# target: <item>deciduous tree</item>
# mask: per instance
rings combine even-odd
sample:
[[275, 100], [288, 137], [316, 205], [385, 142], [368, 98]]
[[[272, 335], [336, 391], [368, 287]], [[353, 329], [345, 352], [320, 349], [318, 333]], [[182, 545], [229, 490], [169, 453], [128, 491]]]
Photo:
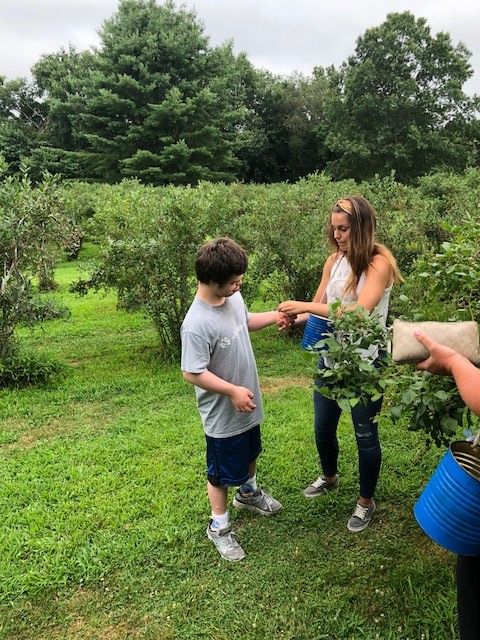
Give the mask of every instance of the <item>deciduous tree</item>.
[[470, 123], [474, 120], [476, 100], [467, 96], [461, 88], [473, 72], [468, 62], [470, 54], [463, 44], [453, 45], [449, 35], [442, 32], [433, 37], [424, 17], [417, 20], [410, 12], [389, 14], [383, 25], [369, 29], [357, 41], [355, 53], [331, 79], [338, 92], [329, 105], [330, 132], [327, 136], [327, 144], [337, 158], [330, 164], [330, 171], [336, 178], [349, 176], [359, 179], [369, 179], [376, 174], [385, 175], [394, 170], [399, 181], [409, 181], [436, 168], [464, 169], [474, 158], [474, 130]]

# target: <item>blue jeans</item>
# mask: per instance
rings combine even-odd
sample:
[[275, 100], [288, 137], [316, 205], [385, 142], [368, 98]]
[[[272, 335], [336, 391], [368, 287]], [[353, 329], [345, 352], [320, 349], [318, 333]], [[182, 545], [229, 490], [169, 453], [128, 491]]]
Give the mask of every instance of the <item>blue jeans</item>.
[[[380, 413], [383, 397], [374, 402], [370, 401], [365, 405], [361, 402], [351, 409], [351, 411], [358, 451], [360, 496], [367, 499], [372, 498], [377, 484], [381, 465], [381, 449], [378, 434], [378, 425], [372, 420]], [[314, 429], [316, 445], [323, 473], [327, 477], [336, 475], [338, 471], [337, 465], [339, 450], [337, 435], [337, 428], [341, 413], [341, 410], [336, 401], [325, 397], [318, 390], [314, 390]], [[319, 368], [323, 367], [323, 361], [319, 360]], [[319, 387], [319, 380], [314, 382]], [[326, 386], [322, 381], [322, 386]]]

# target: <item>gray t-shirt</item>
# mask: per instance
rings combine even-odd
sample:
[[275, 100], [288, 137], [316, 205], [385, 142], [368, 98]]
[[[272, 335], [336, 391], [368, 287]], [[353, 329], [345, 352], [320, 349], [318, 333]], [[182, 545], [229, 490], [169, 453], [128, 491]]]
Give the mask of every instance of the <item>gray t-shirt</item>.
[[182, 347], [181, 370], [191, 373], [201, 373], [208, 370], [220, 378], [238, 386], [246, 387], [253, 392], [256, 407], [252, 413], [244, 413], [237, 411], [229, 397], [224, 395], [210, 392], [195, 386], [198, 409], [207, 435], [217, 438], [231, 437], [247, 431], [261, 422], [264, 416], [256, 365], [247, 325], [249, 315], [240, 292], [237, 292], [225, 300], [221, 306], [212, 306], [201, 300], [196, 296], [181, 326]]

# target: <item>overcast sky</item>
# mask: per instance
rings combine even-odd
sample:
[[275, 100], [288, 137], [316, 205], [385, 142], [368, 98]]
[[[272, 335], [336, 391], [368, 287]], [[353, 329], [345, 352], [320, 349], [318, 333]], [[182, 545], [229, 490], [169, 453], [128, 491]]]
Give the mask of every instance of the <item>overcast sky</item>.
[[[455, 45], [462, 41], [472, 54], [470, 61], [475, 73], [464, 87], [468, 94], [480, 93], [480, 0], [207, 0], [188, 0], [180, 4], [195, 9], [198, 17], [203, 23], [212, 46], [233, 39], [235, 52], [245, 51], [253, 65], [285, 76], [296, 70], [310, 76], [314, 66], [338, 66], [354, 52], [357, 38], [368, 28], [383, 23], [388, 13], [409, 10], [418, 18], [425, 17], [433, 35], [443, 30], [450, 34]], [[53, 53], [72, 44], [79, 51], [98, 45], [98, 30], [104, 21], [116, 11], [119, 0], [0, 0], [0, 74], [10, 79], [20, 76], [29, 76], [30, 67], [45, 53]]]

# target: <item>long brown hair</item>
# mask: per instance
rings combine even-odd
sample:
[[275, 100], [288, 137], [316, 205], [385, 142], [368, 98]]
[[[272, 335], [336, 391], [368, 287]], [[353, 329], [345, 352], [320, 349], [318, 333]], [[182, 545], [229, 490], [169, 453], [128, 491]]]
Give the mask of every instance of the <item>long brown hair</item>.
[[327, 233], [330, 244], [335, 251], [339, 251], [338, 245], [334, 237], [334, 232], [330, 223], [331, 215], [335, 213], [348, 214], [350, 226], [350, 236], [347, 257], [353, 273], [346, 285], [346, 291], [355, 291], [361, 276], [367, 270], [375, 255], [379, 254], [385, 257], [391, 266], [395, 283], [404, 282], [394, 256], [387, 247], [375, 241], [376, 223], [376, 215], [371, 203], [360, 195], [349, 195], [336, 202], [331, 211]]

